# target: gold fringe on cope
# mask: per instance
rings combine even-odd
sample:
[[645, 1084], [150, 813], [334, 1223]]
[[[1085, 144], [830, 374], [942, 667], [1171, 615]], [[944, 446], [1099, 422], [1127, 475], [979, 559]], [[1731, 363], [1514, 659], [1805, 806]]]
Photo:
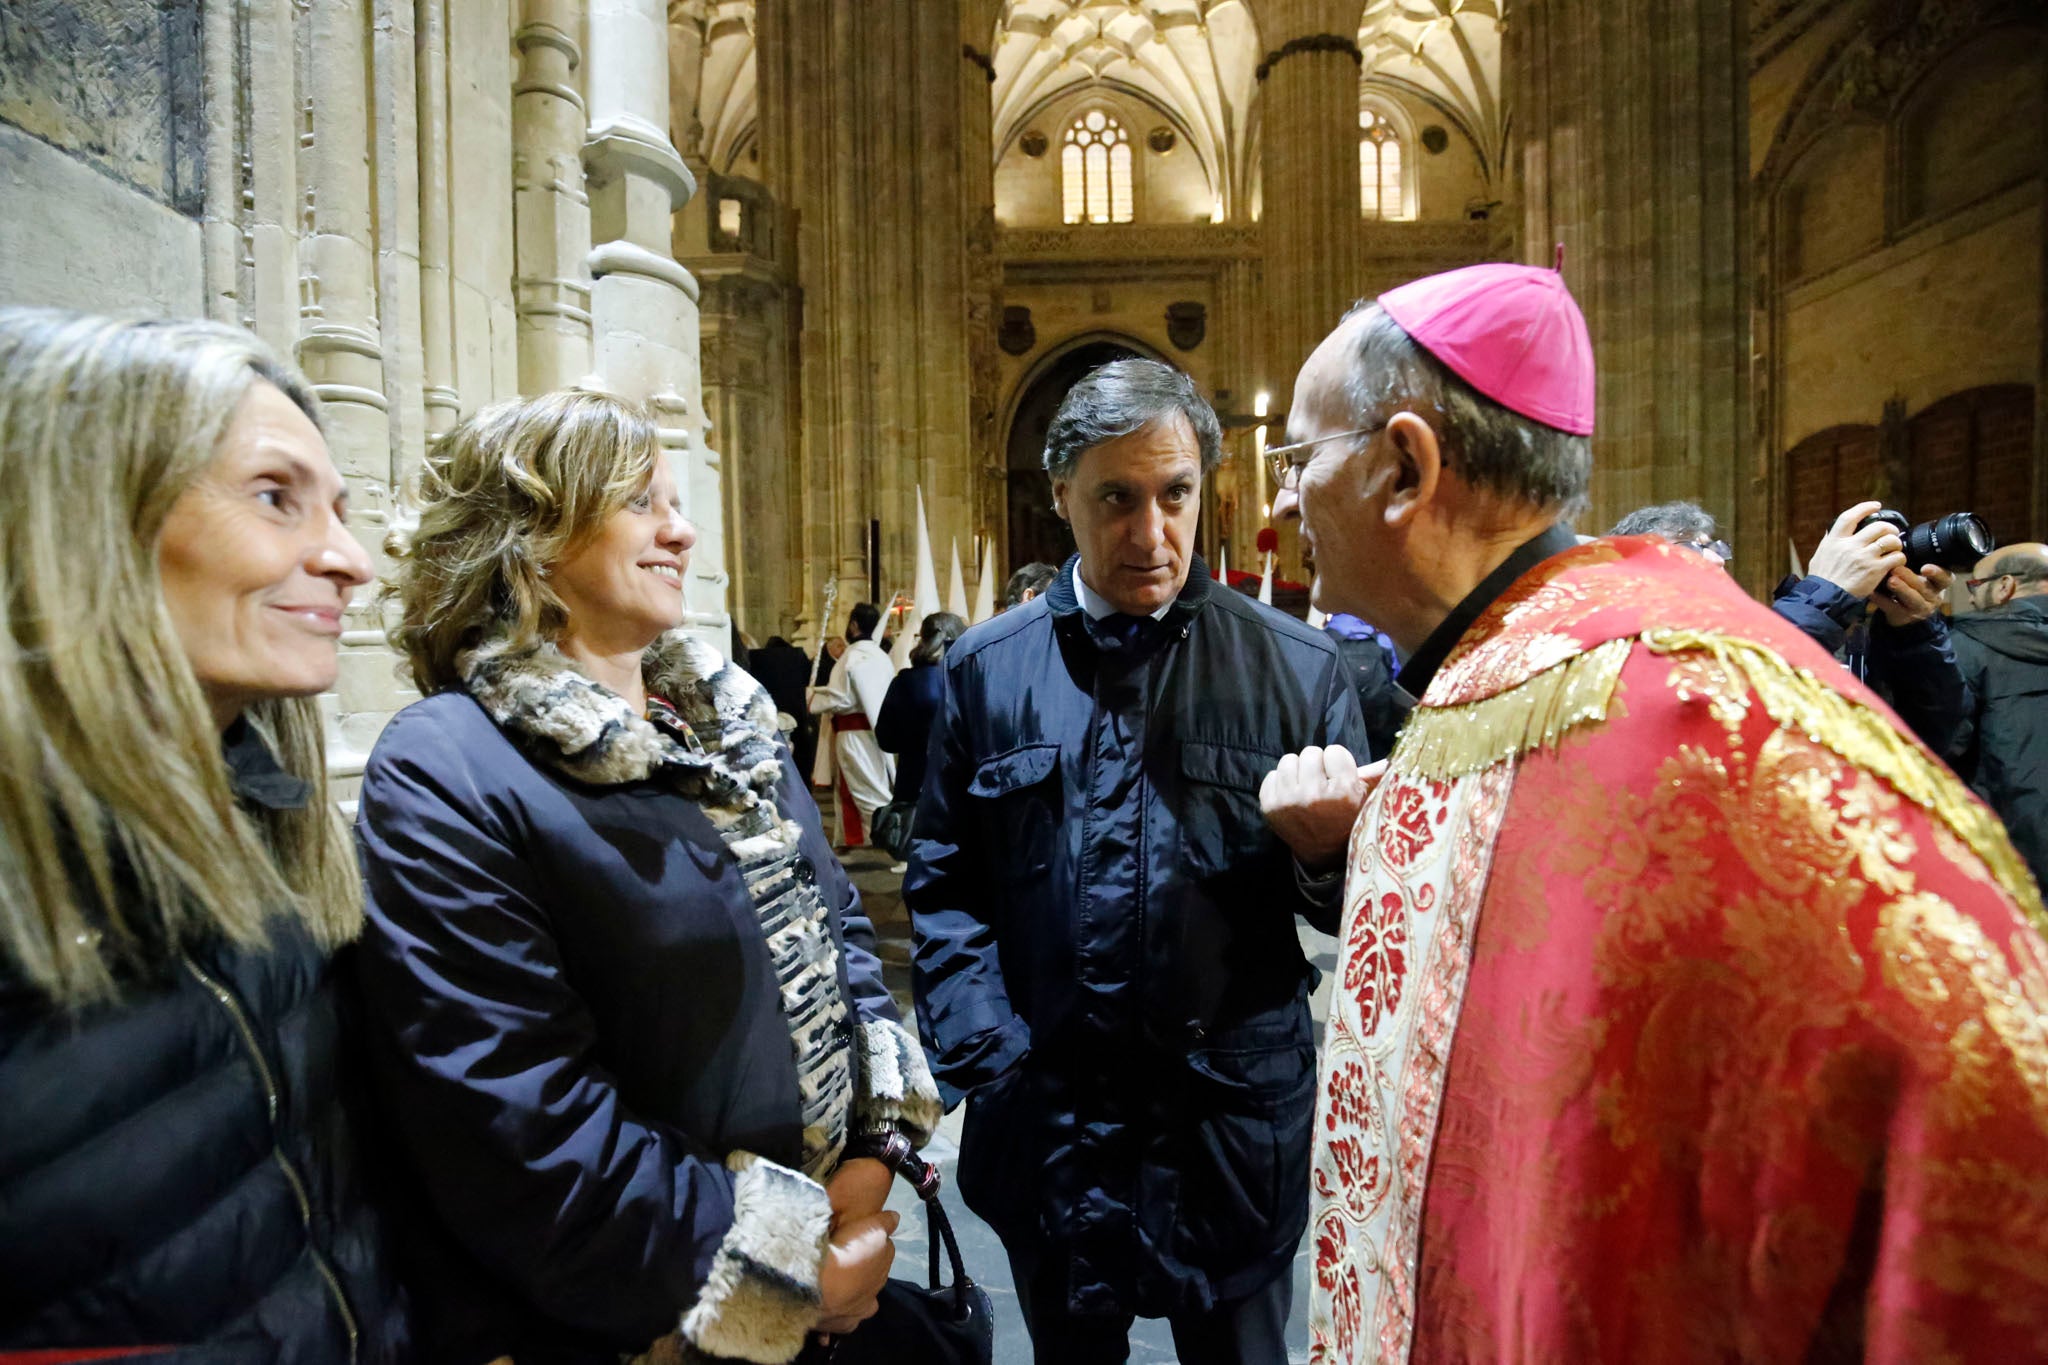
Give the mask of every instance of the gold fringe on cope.
[[1553, 747], [1574, 728], [1604, 721], [1621, 671], [1635, 640], [1624, 638], [1603, 643], [1489, 698], [1445, 707], [1418, 707], [1406, 722], [1392, 759], [1394, 768], [1443, 782], [1468, 776], [1541, 747]]
[[1890, 784], [1900, 795], [1938, 819], [1972, 849], [2039, 931], [2048, 933], [2040, 892], [1997, 817], [1976, 799], [1951, 771], [1930, 757], [1880, 714], [1849, 698], [1764, 645], [1709, 631], [1654, 629], [1642, 634], [1644, 644], [1663, 655], [1694, 651], [1710, 654], [1718, 663], [1745, 678], [1771, 718]]

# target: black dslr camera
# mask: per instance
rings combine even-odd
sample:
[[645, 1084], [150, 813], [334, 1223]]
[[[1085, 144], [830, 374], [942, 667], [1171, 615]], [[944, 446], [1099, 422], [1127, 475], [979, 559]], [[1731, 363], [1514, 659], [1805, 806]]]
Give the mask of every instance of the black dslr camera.
[[1870, 515], [1857, 526], [1859, 532], [1874, 523], [1888, 524], [1899, 533], [1906, 558], [1906, 566], [1917, 572], [1920, 566], [1932, 564], [1951, 570], [1968, 570], [1995, 548], [1995, 542], [1985, 523], [1974, 514], [1965, 512], [1952, 513], [1917, 525], [1909, 525], [1907, 518], [1896, 510], [1884, 509]]

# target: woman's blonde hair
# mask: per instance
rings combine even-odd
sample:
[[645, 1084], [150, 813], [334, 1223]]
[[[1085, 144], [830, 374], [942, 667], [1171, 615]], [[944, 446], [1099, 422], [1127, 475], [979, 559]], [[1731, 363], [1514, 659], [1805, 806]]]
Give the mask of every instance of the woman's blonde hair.
[[248, 332], [213, 323], [120, 321], [56, 311], [0, 308], [0, 588], [5, 634], [0, 640], [0, 951], [34, 988], [67, 1007], [113, 996], [118, 966], [148, 967], [211, 932], [248, 945], [264, 942], [272, 917], [296, 914], [327, 945], [352, 938], [361, 921], [360, 887], [348, 834], [327, 798], [321, 720], [311, 699], [267, 700], [245, 712], [288, 771], [314, 787], [306, 807], [244, 815], [232, 793], [219, 730], [163, 602], [156, 545], [171, 506], [216, 455], [238, 405], [254, 383], [270, 382], [317, 420], [317, 404], [304, 383]]
[[642, 407], [606, 394], [573, 390], [508, 401], [482, 409], [445, 434], [429, 452], [416, 489], [417, 526], [387, 546], [397, 565], [382, 595], [399, 601], [402, 618], [390, 636], [408, 658], [412, 677], [422, 694], [459, 686], [458, 656], [489, 638], [506, 637], [516, 649], [553, 641], [567, 622], [567, 609], [548, 581], [548, 571], [647, 485], [661, 456], [656, 422]]

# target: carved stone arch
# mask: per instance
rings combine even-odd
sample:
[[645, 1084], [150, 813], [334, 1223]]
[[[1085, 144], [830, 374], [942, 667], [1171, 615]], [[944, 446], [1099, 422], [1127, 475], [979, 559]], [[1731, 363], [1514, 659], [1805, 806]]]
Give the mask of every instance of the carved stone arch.
[[[1870, 116], [1850, 115], [1819, 130], [1790, 158], [1763, 205], [1773, 246], [1772, 273], [1781, 286], [1821, 272], [1883, 243], [1891, 227], [1887, 193], [1870, 205], [1867, 225], [1856, 221], [1864, 201], [1838, 192], [1843, 185], [1887, 181], [1890, 156], [1886, 123]], [[1813, 241], [1816, 230], [1824, 231], [1831, 240]]]
[[2048, 19], [2035, 0], [1949, 0], [1925, 9], [1931, 20], [1913, 19], [1882, 31], [1862, 25], [1841, 36], [1809, 69], [1782, 118], [1755, 181], [1762, 186], [1774, 186], [1808, 145], [1844, 117], [1891, 119], [1928, 76], [1944, 66], [1953, 55], [2004, 28], [2048, 35]]
[[1467, 112], [1444, 100], [1440, 94], [1425, 85], [1405, 80], [1390, 71], [1366, 71], [1360, 80], [1366, 95], [1379, 94], [1383, 103], [1394, 106], [1410, 124], [1403, 137], [1412, 143], [1413, 116], [1407, 113], [1403, 100], [1413, 99], [1431, 110], [1449, 126], [1450, 130], [1467, 143], [1478, 163], [1485, 183], [1490, 186], [1498, 183], [1501, 168], [1490, 161], [1483, 149], [1484, 145]]
[[[2048, 61], [2048, 23], [1998, 25], [1963, 40], [1930, 61], [1896, 96], [1891, 113], [1896, 185], [1893, 199], [1898, 227], [1926, 222], [2040, 173], [2043, 156], [2043, 67]], [[1956, 171], [1935, 183], [1921, 162], [1931, 157], [1943, 161], [1943, 172]], [[1948, 134], [1945, 147], [1929, 147], [1924, 140], [1930, 132]], [[1970, 166], [1970, 158], [1987, 152], [2004, 163]]]
[[1094, 329], [1073, 334], [1046, 348], [1019, 377], [1005, 396], [999, 429], [1003, 432], [1007, 451], [1022, 399], [1075, 352], [1097, 346], [1119, 347], [1133, 355], [1172, 364], [1170, 357], [1160, 347], [1126, 332], [1109, 329]]

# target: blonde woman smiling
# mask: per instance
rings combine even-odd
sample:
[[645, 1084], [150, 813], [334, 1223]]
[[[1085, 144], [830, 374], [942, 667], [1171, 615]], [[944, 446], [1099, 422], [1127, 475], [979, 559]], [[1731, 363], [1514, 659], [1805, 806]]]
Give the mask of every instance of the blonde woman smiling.
[[886, 1166], [846, 1154], [866, 1136], [901, 1127], [922, 1143], [940, 1112], [918, 1045], [897, 1023], [857, 898], [781, 745], [773, 705], [755, 681], [679, 630], [693, 530], [684, 519], [649, 415], [607, 396], [563, 393], [489, 407], [444, 437], [426, 462], [417, 530], [399, 550], [397, 640], [424, 695], [386, 728], [365, 772], [358, 827], [370, 900], [363, 975], [386, 1096], [420, 1194], [421, 1308], [435, 1361], [607, 1362], [678, 1332], [696, 1354], [766, 1362], [794, 1360], [816, 1334], [850, 1332], [872, 1311], [891, 1258]]
[[400, 1360], [406, 1337], [353, 1160], [332, 953], [360, 928], [360, 891], [346, 832], [326, 796], [319, 716], [310, 697], [334, 683], [343, 612], [372, 569], [345, 525], [345, 496], [306, 386], [245, 332], [203, 323], [137, 324], [54, 312], [0, 311], [0, 1010], [0, 1355], [48, 1351], [51, 1360], [131, 1346], [152, 1359], [333, 1364]]

